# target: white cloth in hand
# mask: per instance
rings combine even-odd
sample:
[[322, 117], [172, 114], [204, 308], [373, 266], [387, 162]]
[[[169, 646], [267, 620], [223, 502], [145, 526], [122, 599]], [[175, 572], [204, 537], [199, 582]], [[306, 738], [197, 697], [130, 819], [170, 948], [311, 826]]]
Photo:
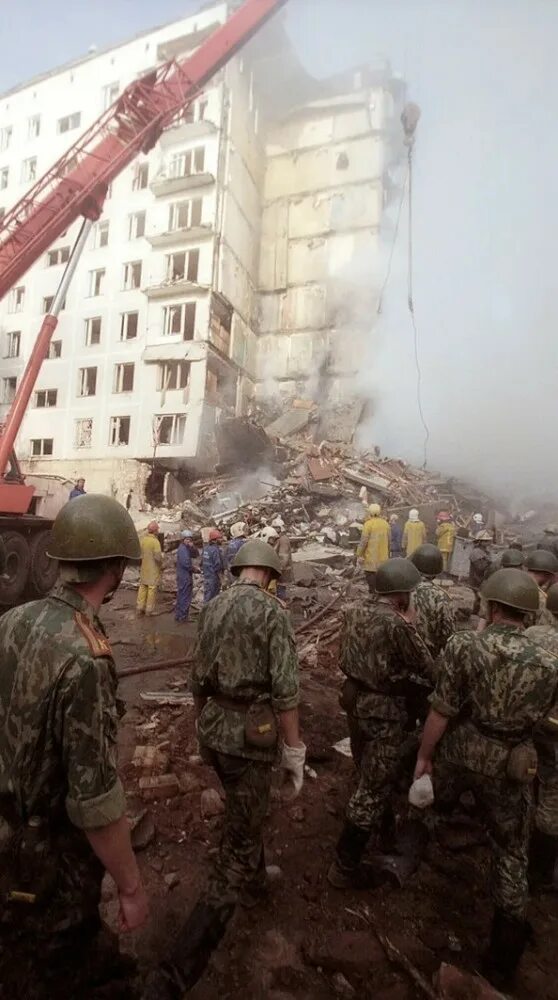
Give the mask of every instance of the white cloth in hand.
[[302, 788], [304, 780], [304, 768], [306, 756], [306, 747], [303, 743], [300, 747], [294, 747], [284, 744], [280, 766], [287, 780], [286, 786], [283, 791], [284, 798], [294, 799], [300, 792]]
[[422, 809], [429, 807], [434, 801], [434, 791], [431, 776], [428, 774], [423, 774], [420, 778], [416, 779], [411, 786], [409, 791], [408, 800], [410, 804], [417, 808]]

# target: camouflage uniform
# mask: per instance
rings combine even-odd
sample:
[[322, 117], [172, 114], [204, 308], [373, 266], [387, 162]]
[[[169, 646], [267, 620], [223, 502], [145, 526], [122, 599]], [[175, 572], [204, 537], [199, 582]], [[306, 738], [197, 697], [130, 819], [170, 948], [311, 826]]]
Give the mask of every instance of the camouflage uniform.
[[358, 787], [350, 799], [347, 810], [348, 821], [363, 830], [371, 831], [380, 826], [390, 805], [391, 794], [402, 763], [402, 754], [409, 727], [413, 727], [416, 717], [415, 699], [418, 691], [429, 691], [434, 663], [425, 647], [417, 641], [414, 630], [392, 606], [380, 598], [377, 603], [356, 607], [346, 613], [342, 637], [340, 668], [347, 678], [355, 682], [358, 690], [348, 717], [353, 755], [358, 771]]
[[537, 613], [527, 615], [526, 622], [529, 627], [540, 626], [550, 627], [552, 629], [556, 629], [556, 620], [553, 614], [546, 609], [546, 594], [544, 590], [539, 587], [539, 609]]
[[[94, 609], [73, 589], [62, 586], [45, 599], [15, 608], [0, 618], [0, 768], [0, 860], [2, 893], [21, 890], [36, 895], [36, 903], [2, 904], [0, 980], [11, 998], [56, 997], [51, 977], [63, 973], [67, 997], [86, 995], [77, 983], [89, 975], [86, 958], [92, 958], [100, 923], [98, 911], [104, 868], [94, 854], [83, 831], [108, 825], [125, 813], [125, 797], [116, 769], [117, 702], [117, 681], [110, 648]], [[32, 836], [32, 848], [25, 849]]]
[[435, 797], [438, 805], [453, 804], [465, 790], [472, 791], [483, 813], [492, 841], [492, 892], [496, 907], [511, 917], [523, 918], [528, 896], [527, 875], [529, 824], [532, 803], [532, 786], [509, 779], [506, 772], [509, 753], [513, 747], [531, 739], [534, 728], [545, 718], [556, 700], [558, 681], [555, 657], [538, 646], [518, 626], [489, 625], [483, 633], [459, 633], [450, 638], [443, 655], [435, 692], [431, 700], [433, 709], [449, 719], [458, 720], [447, 731], [440, 744], [434, 764]]
[[[558, 750], [557, 746], [536, 742], [539, 763], [537, 778], [537, 804], [535, 814], [535, 825], [541, 832], [558, 838]], [[552, 613], [546, 612], [553, 620], [553, 625], [540, 625], [529, 628], [526, 633], [528, 637], [548, 651], [558, 656], [558, 622]], [[556, 665], [558, 671], [558, 659]]]
[[451, 601], [441, 586], [424, 578], [416, 587], [413, 593], [417, 616], [417, 631], [427, 646], [431, 654], [435, 658], [441, 653], [450, 637], [455, 631], [456, 625]]

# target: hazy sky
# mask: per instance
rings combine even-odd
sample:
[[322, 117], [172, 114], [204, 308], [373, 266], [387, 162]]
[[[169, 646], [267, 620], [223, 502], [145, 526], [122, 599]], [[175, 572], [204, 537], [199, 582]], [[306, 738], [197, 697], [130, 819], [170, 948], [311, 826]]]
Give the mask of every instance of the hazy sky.
[[[409, 96], [423, 108], [416, 148], [415, 295], [423, 381], [424, 406], [431, 433], [430, 464], [475, 478], [513, 497], [557, 489], [558, 451], [552, 442], [558, 422], [558, 316], [555, 265], [558, 228], [556, 102], [558, 91], [558, 2], [547, 0], [290, 0], [287, 9], [289, 30], [309, 71], [322, 76], [383, 54], [408, 82]], [[73, 0], [4, 0], [2, 6], [4, 47], [0, 64], [1, 90], [49, 68], [84, 54], [92, 43], [104, 47], [196, 9], [198, 0]], [[403, 228], [382, 322], [369, 336], [370, 393], [378, 403], [377, 418], [367, 434], [387, 451], [418, 461], [422, 453], [422, 432], [418, 421], [412, 335], [405, 309]], [[366, 284], [366, 265], [361, 262], [361, 280]]]

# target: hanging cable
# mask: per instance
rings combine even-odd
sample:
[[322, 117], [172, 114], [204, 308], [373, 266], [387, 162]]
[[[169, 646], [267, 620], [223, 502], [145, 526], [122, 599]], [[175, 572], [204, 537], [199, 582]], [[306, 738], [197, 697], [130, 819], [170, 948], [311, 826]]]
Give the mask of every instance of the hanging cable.
[[385, 292], [391, 275], [393, 259], [398, 236], [403, 205], [407, 188], [408, 178], [408, 173], [404, 179], [401, 189], [401, 194], [398, 207], [394, 231], [388, 261], [385, 278], [381, 288], [376, 311], [377, 315], [382, 314], [383, 301]]

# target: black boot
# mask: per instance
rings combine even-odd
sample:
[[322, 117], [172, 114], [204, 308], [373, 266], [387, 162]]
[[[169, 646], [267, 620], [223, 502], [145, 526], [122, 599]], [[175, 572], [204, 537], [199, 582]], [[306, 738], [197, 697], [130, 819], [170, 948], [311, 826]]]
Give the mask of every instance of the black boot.
[[231, 904], [218, 909], [199, 901], [181, 929], [169, 960], [162, 963], [157, 970], [148, 976], [141, 1000], [180, 1000], [194, 986], [205, 970], [212, 954], [221, 941], [235, 906]]
[[365, 850], [371, 833], [347, 821], [346, 822], [336, 847], [336, 858], [328, 872], [328, 880], [333, 887], [341, 889], [358, 886], [358, 871], [362, 856]]
[[489, 946], [483, 960], [482, 971], [486, 978], [496, 987], [500, 989], [506, 989], [512, 986], [516, 971], [526, 946], [531, 936], [531, 928], [528, 922], [512, 917], [497, 909], [494, 915]]
[[535, 891], [544, 889], [558, 891], [558, 881], [555, 877], [556, 862], [558, 857], [558, 837], [551, 836], [535, 829], [532, 833], [529, 848], [529, 880], [530, 888]]

